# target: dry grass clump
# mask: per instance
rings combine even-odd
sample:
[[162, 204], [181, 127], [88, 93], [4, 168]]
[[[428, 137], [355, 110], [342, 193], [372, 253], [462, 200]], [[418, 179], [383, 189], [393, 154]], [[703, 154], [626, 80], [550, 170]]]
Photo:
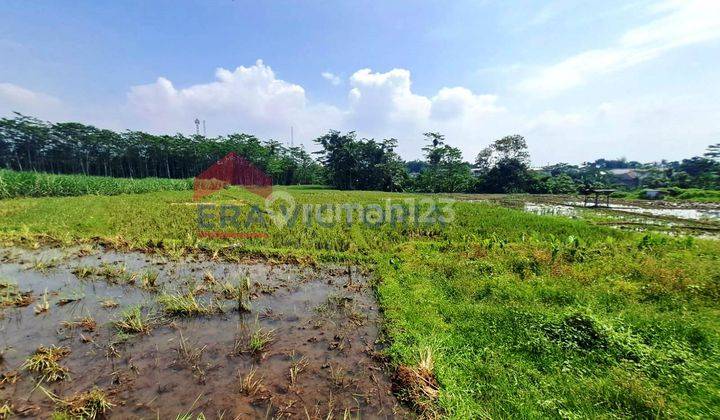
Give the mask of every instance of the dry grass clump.
[[176, 361], [190, 368], [197, 377], [203, 380], [205, 373], [201, 362], [202, 360], [202, 356], [207, 347], [205, 344], [201, 347], [196, 344], [191, 344], [183, 335], [181, 330], [180, 333], [180, 338], [178, 347], [175, 349], [179, 358]]
[[98, 270], [94, 267], [90, 266], [76, 266], [72, 271], [72, 272], [76, 277], [80, 279], [84, 279], [96, 274]]
[[24, 292], [20, 291], [18, 285], [3, 279], [0, 282], [0, 308], [5, 307], [24, 307], [30, 305], [33, 300], [32, 292]]
[[203, 277], [203, 282], [208, 284], [211, 285], [215, 285], [218, 283], [216, 278], [215, 277], [213, 272], [209, 270], [204, 270]]
[[300, 373], [304, 371], [308, 364], [308, 360], [305, 356], [299, 357], [301, 358], [296, 358], [293, 350], [291, 365], [289, 371], [289, 375], [290, 383], [294, 386], [297, 382], [298, 377]]
[[431, 348], [427, 348], [420, 351], [420, 358], [417, 366], [412, 367], [404, 365], [399, 365], [393, 378], [393, 390], [400, 400], [411, 405], [420, 412], [430, 417], [435, 417], [436, 402], [439, 394], [439, 385], [432, 372], [434, 365], [433, 354]]
[[32, 268], [42, 273], [46, 273], [48, 271], [57, 267], [58, 263], [58, 259], [53, 258], [48, 260], [42, 259], [37, 259], [32, 262], [31, 265]]
[[227, 280], [221, 284], [216, 282], [214, 283], [216, 292], [226, 299], [238, 301], [238, 311], [243, 312], [251, 312], [250, 295], [251, 283], [249, 277], [245, 276], [243, 277], [238, 277], [237, 282]]
[[106, 392], [99, 388], [95, 387], [92, 390], [76, 394], [66, 399], [59, 398], [48, 391], [43, 389], [50, 398], [55, 402], [57, 409], [62, 415], [54, 417], [57, 418], [83, 419], [95, 419], [111, 410], [114, 405]]
[[12, 370], [13, 371], [3, 372], [5, 373], [0, 373], [0, 388], [8, 384], [11, 385], [17, 383], [20, 379], [20, 375], [18, 371]]
[[115, 308], [119, 306], [118, 302], [111, 298], [105, 298], [107, 299], [102, 299], [100, 302], [101, 307], [108, 309]]
[[254, 396], [264, 388], [262, 384], [263, 378], [261, 377], [258, 378], [257, 371], [256, 367], [254, 365], [247, 374], [241, 377], [240, 382], [240, 391], [244, 394], [248, 396]]
[[70, 329], [75, 329], [79, 328], [87, 332], [91, 332], [95, 331], [97, 325], [95, 320], [89, 316], [81, 318], [71, 321], [63, 321], [61, 324], [63, 328]]
[[14, 413], [13, 410], [12, 405], [8, 402], [4, 402], [0, 407], [0, 419], [3, 419], [2, 420], [11, 418]]
[[57, 347], [53, 345], [52, 347], [46, 347], [42, 346], [37, 349], [33, 355], [26, 360], [22, 367], [25, 370], [36, 373], [41, 374], [43, 380], [50, 382], [66, 379], [69, 375], [69, 370], [59, 364], [59, 361], [66, 357], [70, 352], [69, 347]]

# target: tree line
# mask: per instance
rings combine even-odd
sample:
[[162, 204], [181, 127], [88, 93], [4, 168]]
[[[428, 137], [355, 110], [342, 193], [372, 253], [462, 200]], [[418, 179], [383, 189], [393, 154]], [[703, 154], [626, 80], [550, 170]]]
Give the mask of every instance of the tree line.
[[622, 159], [600, 159], [580, 165], [560, 163], [531, 170], [527, 142], [521, 135], [509, 135], [495, 141], [480, 152], [473, 163], [463, 161], [461, 150], [448, 144], [444, 136], [436, 132], [424, 133], [423, 159], [406, 162], [396, 153], [397, 139], [374, 139], [358, 138], [355, 132], [342, 133], [332, 130], [313, 141], [321, 148], [312, 154], [301, 147], [289, 147], [275, 140], [262, 141], [253, 135], [239, 133], [216, 137], [175, 135], [156, 135], [138, 131], [117, 132], [75, 122], [50, 123], [16, 113], [12, 118], [0, 118], [0, 167], [14, 170], [136, 178], [154, 177], [165, 178], [191, 178], [230, 152], [239, 154], [272, 177], [274, 184], [325, 184], [340, 189], [434, 192], [521, 193], [573, 193], [588, 187], [628, 187], [619, 184], [612, 171], [616, 169], [632, 169], [642, 174], [636, 187], [670, 187], [720, 189], [720, 144], [710, 145], [705, 155], [679, 161], [646, 164]]
[[77, 174], [135, 178], [155, 177], [164, 178], [188, 178], [193, 177], [230, 152], [244, 156], [270, 176], [275, 184], [310, 184], [323, 182], [322, 169], [317, 161], [301, 147], [288, 147], [274, 140], [262, 141], [253, 135], [237, 134], [212, 138], [203, 136], [167, 135], [155, 135], [139, 131], [117, 132], [75, 122], [50, 123], [16, 113], [13, 118], [0, 118], [0, 167], [21, 171], [34, 171], [61, 174]]

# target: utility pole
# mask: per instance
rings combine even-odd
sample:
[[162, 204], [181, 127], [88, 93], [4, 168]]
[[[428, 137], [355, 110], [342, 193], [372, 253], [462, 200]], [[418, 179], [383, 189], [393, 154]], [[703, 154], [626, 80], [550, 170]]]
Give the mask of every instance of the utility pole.
[[196, 135], [199, 135], [199, 127], [200, 121], [197, 117], [194, 121], [194, 122], [196, 126]]

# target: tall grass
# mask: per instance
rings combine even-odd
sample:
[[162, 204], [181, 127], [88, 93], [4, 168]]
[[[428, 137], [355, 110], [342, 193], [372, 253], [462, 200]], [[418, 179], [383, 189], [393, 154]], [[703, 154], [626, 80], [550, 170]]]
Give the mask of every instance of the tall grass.
[[192, 189], [193, 185], [191, 179], [171, 179], [149, 178], [138, 179], [75, 175], [59, 175], [35, 172], [22, 172], [7, 170], [0, 170], [0, 199], [23, 197], [42, 197], [65, 196], [133, 194], [171, 190], [175, 191]]

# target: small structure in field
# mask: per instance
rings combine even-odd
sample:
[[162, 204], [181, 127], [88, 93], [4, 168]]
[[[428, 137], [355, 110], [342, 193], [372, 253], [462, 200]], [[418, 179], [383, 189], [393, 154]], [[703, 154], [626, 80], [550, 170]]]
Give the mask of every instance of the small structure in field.
[[594, 203], [593, 207], [599, 207], [601, 204], [600, 197], [603, 196], [604, 197], [605, 205], [606, 207], [610, 207], [610, 195], [616, 190], [612, 189], [603, 189], [587, 188], [582, 191], [584, 198], [584, 206], [588, 207], [587, 206], [590, 199], [594, 194]]

